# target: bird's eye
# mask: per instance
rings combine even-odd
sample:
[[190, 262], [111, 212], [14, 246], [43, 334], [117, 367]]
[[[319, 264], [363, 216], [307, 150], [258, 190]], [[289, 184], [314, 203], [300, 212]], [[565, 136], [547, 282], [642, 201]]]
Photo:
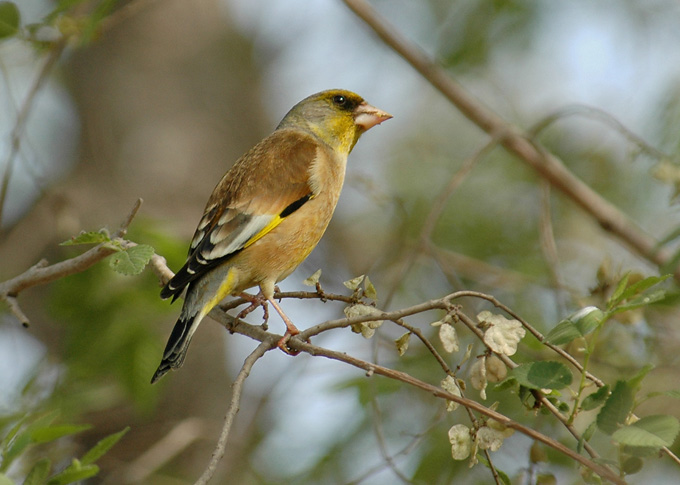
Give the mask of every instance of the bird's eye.
[[338, 106], [345, 106], [347, 102], [347, 99], [342, 95], [335, 95], [332, 99], [333, 103], [337, 105]]

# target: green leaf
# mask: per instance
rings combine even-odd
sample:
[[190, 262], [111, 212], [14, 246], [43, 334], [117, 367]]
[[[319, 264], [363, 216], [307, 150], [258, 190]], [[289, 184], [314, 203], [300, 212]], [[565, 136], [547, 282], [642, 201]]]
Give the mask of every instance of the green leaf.
[[659, 452], [659, 448], [653, 447], [639, 447], [623, 445], [622, 450], [625, 454], [641, 458], [658, 457]]
[[76, 461], [61, 472], [51, 477], [47, 483], [49, 485], [65, 485], [80, 481], [95, 476], [99, 471], [99, 467], [95, 465], [90, 465], [82, 466]]
[[110, 266], [116, 271], [124, 275], [136, 275], [142, 272], [155, 252], [152, 246], [141, 244], [126, 249], [122, 251], [112, 254], [108, 259]]
[[13, 427], [5, 438], [2, 443], [2, 461], [0, 464], [0, 471], [4, 471], [8, 469], [14, 460], [29, 446], [34, 443], [32, 436], [33, 432], [38, 429], [49, 427], [58, 415], [58, 411], [42, 414], [29, 423], [30, 419], [27, 417], [23, 418]]
[[15, 485], [15, 482], [5, 475], [6, 474], [0, 473], [0, 485]]
[[15, 459], [32, 443], [30, 435], [30, 432], [24, 431], [16, 436], [16, 437], [11, 443], [3, 454], [3, 458], [0, 470], [7, 470], [13, 461]]
[[581, 436], [578, 443], [577, 448], [577, 452], [580, 453], [583, 451], [584, 445], [585, 443], [590, 441], [590, 440], [594, 434], [596, 429], [597, 429], [597, 425], [595, 421], [592, 421], [588, 426]]
[[91, 465], [107, 452], [131, 429], [128, 426], [119, 432], [109, 435], [101, 440], [84, 455], [80, 461], [82, 465]]
[[633, 407], [633, 391], [625, 381], [617, 381], [613, 390], [606, 402], [598, 414], [596, 422], [599, 429], [605, 433], [611, 435], [624, 424]]
[[605, 318], [605, 314], [599, 308], [590, 306], [584, 308], [572, 316], [571, 318], [583, 337], [591, 333], [599, 327]]
[[623, 300], [623, 294], [628, 284], [628, 280], [631, 273], [626, 273], [621, 279], [617, 285], [615, 290], [609, 300], [607, 305], [608, 309], [611, 309]]
[[618, 313], [631, 310], [642, 307], [650, 305], [657, 302], [665, 299], [666, 295], [666, 290], [658, 290], [651, 293], [639, 295], [626, 303], [618, 306], [612, 310], [612, 313]]
[[[3, 455], [5, 454], [10, 444], [14, 438], [19, 432], [24, 424], [28, 421], [29, 416], [28, 414], [19, 419], [18, 421], [8, 432], [5, 436], [0, 443], [0, 447]], [[2, 464], [4, 467], [4, 462]], [[0, 468], [1, 469], [5, 468]]]
[[610, 387], [609, 385], [605, 385], [589, 395], [582, 401], [581, 405], [581, 409], [585, 411], [591, 410], [603, 405], [609, 395]]
[[534, 389], [561, 389], [571, 384], [573, 377], [571, 372], [564, 364], [554, 361], [540, 361], [537, 362], [521, 364], [510, 372], [509, 375], [518, 381], [522, 385]]
[[630, 425], [622, 427], [612, 434], [612, 438], [616, 441], [621, 444], [638, 447], [650, 447], [655, 448], [668, 447], [672, 446], [680, 429], [680, 423], [675, 417], [667, 415], [653, 415], [641, 418], [640, 420]]
[[31, 439], [33, 443], [44, 443], [53, 441], [62, 437], [75, 434], [90, 429], [92, 425], [56, 425], [58, 426], [53, 426], [35, 429], [30, 433]]
[[627, 287], [621, 296], [621, 300], [626, 300], [634, 296], [642, 293], [648, 289], [662, 282], [670, 277], [672, 275], [668, 274], [661, 276], [651, 276], [643, 279]]
[[84, 244], [98, 244], [112, 241], [108, 233], [105, 229], [103, 229], [99, 231], [93, 231], [87, 232], [83, 231], [76, 236], [72, 236], [72, 238], [59, 244], [62, 246], [66, 246]]
[[639, 370], [634, 376], [627, 380], [627, 384], [633, 391], [637, 392], [641, 385], [642, 381], [647, 375], [650, 371], [654, 369], [654, 365], [650, 364], [647, 364]]
[[510, 376], [505, 379], [494, 386], [493, 389], [495, 392], [499, 392], [514, 388], [518, 386], [518, 384], [515, 378]]
[[563, 320], [548, 333], [546, 337], [546, 343], [554, 345], [560, 345], [568, 343], [582, 336], [579, 330], [574, 323], [568, 320]]
[[[628, 286], [627, 286], [629, 279], [630, 273], [625, 275], [619, 283], [614, 293], [608, 303], [608, 309], [614, 313], [631, 310], [637, 308], [662, 300], [665, 296], [665, 291], [660, 290], [644, 295], [645, 291], [669, 278], [672, 275], [654, 276], [644, 278]], [[621, 304], [626, 301], [628, 303]]]
[[43, 485], [49, 474], [51, 467], [51, 462], [48, 458], [43, 458], [36, 463], [32, 468], [28, 474], [23, 484], [24, 485]]
[[670, 390], [666, 391], [659, 391], [651, 392], [646, 396], [650, 398], [659, 396], [663, 396], [670, 397], [676, 399], [680, 399], [680, 390]]
[[642, 468], [644, 463], [642, 459], [638, 457], [629, 457], [622, 463], [621, 469], [625, 475], [631, 475], [639, 472]]
[[10, 37], [15, 35], [18, 33], [20, 24], [20, 13], [14, 2], [4, 1], [0, 1], [0, 39]]
[[593, 332], [603, 322], [605, 315], [601, 310], [593, 306], [588, 306], [580, 310], [558, 324], [548, 335], [546, 339], [548, 343], [555, 345], [559, 345], [570, 342], [576, 338], [583, 337]]

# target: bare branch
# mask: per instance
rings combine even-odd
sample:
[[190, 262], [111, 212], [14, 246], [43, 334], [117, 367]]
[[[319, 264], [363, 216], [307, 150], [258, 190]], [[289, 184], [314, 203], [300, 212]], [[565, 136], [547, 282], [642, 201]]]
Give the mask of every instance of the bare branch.
[[417, 257], [424, 249], [429, 248], [432, 234], [438, 221], [446, 207], [448, 201], [475, 165], [497, 146], [499, 139], [494, 137], [482, 147], [472, 156], [466, 159], [461, 166], [452, 176], [446, 186], [443, 187], [433, 202], [430, 210], [426, 217], [420, 232], [417, 245], [411, 249], [409, 254], [405, 258], [399, 269], [397, 275], [394, 279], [394, 283], [388, 292], [385, 302], [385, 306], [388, 307], [400, 284], [415, 262]]
[[124, 483], [141, 483], [147, 481], [150, 475], [167, 463], [197, 440], [204, 436], [208, 428], [207, 424], [201, 419], [194, 417], [190, 417], [181, 421], [176, 425], [163, 437], [156, 442], [152, 446], [133, 461], [127, 468], [124, 475]]
[[[419, 48], [411, 43], [383, 18], [364, 0], [342, 0], [345, 4], [377, 34], [379, 38], [402, 57], [470, 120], [489, 135], [499, 138], [499, 143], [527, 164], [552, 185], [578, 205], [595, 219], [604, 230], [615, 236], [636, 253], [661, 268], [671, 262], [671, 252], [658, 247], [658, 242], [644, 231], [624, 213], [593, 190], [566, 168], [558, 158], [533, 141], [529, 136], [507, 122], [469, 95], [446, 71]], [[680, 282], [680, 266], [674, 270], [674, 277]]]
[[205, 485], [210, 481], [214, 474], [220, 461], [224, 455], [233, 420], [238, 412], [244, 383], [255, 363], [260, 358], [268, 351], [276, 347], [277, 340], [271, 338], [262, 342], [245, 360], [243, 365], [232, 386], [232, 395], [229, 407], [227, 411], [221, 434], [208, 466], [201, 476], [195, 483], [195, 485]]
[[12, 174], [16, 158], [19, 153], [23, 136], [28, 118], [37, 94], [45, 82], [62, 53], [67, 44], [66, 39], [63, 38], [53, 44], [41, 68], [28, 91], [26, 96], [17, 114], [16, 121], [10, 136], [10, 150], [4, 162], [5, 170], [0, 188], [0, 228], [2, 225], [2, 220], [9, 184]]

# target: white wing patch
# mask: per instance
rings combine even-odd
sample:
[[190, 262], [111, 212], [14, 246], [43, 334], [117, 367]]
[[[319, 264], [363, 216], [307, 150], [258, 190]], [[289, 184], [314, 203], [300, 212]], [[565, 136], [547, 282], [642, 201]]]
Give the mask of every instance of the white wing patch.
[[210, 235], [210, 243], [215, 246], [209, 252], [200, 254], [208, 261], [218, 259], [242, 249], [250, 240], [264, 229], [276, 216], [268, 214], [253, 216], [239, 229], [237, 235], [230, 231], [226, 234], [222, 234], [220, 229], [214, 230]]

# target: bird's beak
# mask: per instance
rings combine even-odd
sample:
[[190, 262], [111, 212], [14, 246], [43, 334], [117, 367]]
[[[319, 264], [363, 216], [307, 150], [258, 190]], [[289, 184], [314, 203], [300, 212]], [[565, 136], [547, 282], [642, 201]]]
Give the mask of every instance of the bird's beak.
[[393, 117], [392, 115], [364, 102], [355, 109], [354, 113], [355, 123], [366, 131], [375, 126]]

